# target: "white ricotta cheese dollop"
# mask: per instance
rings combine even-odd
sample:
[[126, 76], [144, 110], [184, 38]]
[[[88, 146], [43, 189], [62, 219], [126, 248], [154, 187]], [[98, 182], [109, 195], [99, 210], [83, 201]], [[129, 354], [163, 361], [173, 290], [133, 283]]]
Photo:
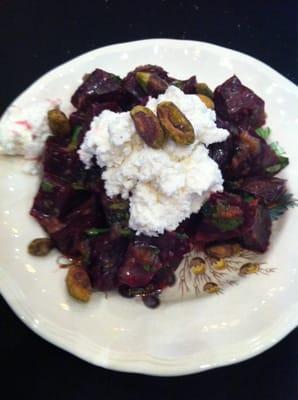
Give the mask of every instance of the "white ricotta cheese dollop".
[[103, 111], [99, 116], [94, 118], [79, 151], [80, 158], [87, 168], [91, 166], [94, 156], [98, 165], [105, 168], [102, 176], [105, 182], [105, 187], [108, 197], [119, 195], [130, 202], [130, 215], [129, 226], [138, 232], [151, 236], [161, 234], [166, 230], [170, 231], [176, 229], [179, 224], [193, 213], [198, 212], [204, 202], [212, 192], [221, 191], [223, 182], [222, 176], [217, 164], [209, 156], [206, 146], [212, 143], [224, 141], [229, 135], [228, 131], [216, 127], [215, 120], [215, 112], [207, 108], [203, 102], [195, 95], [187, 95], [174, 86], [170, 86], [167, 91], [156, 99], [150, 98], [146, 105], [155, 113], [157, 104], [165, 100], [174, 102], [192, 123], [195, 133], [195, 142], [188, 146], [180, 146], [169, 139], [163, 148], [158, 150], [148, 147], [138, 135], [131, 118], [129, 112], [117, 113], [107, 110]]
[[5, 114], [1, 121], [0, 128], [0, 153], [11, 155], [23, 155], [25, 158], [30, 160], [38, 158], [43, 149], [45, 141], [50, 132], [47, 120], [47, 111], [54, 106], [50, 101], [45, 100], [43, 101], [37, 102], [29, 106], [23, 107], [12, 105]]

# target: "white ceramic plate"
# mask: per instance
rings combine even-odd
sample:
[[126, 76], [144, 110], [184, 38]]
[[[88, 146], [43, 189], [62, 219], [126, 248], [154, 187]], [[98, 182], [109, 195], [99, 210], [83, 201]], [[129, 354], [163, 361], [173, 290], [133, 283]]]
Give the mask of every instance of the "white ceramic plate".
[[[177, 289], [171, 289], [160, 308], [153, 310], [147, 309], [138, 301], [125, 299], [113, 294], [106, 299], [102, 294], [95, 294], [88, 305], [79, 304], [71, 299], [66, 292], [64, 282], [65, 271], [57, 268], [55, 252], [45, 259], [30, 257], [26, 251], [27, 242], [42, 234], [42, 230], [28, 214], [37, 185], [37, 178], [21, 173], [22, 160], [3, 156], [0, 160], [0, 185], [1, 245], [0, 286], [2, 294], [16, 314], [36, 333], [58, 346], [93, 364], [117, 370], [160, 375], [183, 375], [237, 362], [257, 354], [275, 344], [298, 324], [298, 296], [296, 239], [298, 210], [291, 209], [279, 224], [273, 236], [270, 250], [266, 256], [269, 267], [276, 267], [275, 272], [268, 274], [255, 274], [239, 281], [238, 285], [227, 288], [223, 294], [182, 298]], [[255, 90], [266, 102], [268, 125], [273, 128], [273, 140], [279, 140], [289, 155], [291, 163], [283, 174], [289, 181], [290, 190], [298, 196], [298, 158], [296, 153], [298, 145], [298, 120], [297, 115], [298, 91], [295, 85], [261, 62], [238, 52], [201, 42], [169, 40], [146, 40], [104, 47], [85, 54], [49, 72], [28, 89], [13, 103], [22, 106], [37, 102], [41, 99], [58, 97], [62, 99], [64, 109], [69, 109], [69, 97], [78, 84], [83, 74], [99, 67], [123, 76], [129, 70], [140, 64], [151, 63], [161, 65], [173, 75], [184, 79], [195, 73], [199, 80], [207, 82], [214, 87], [235, 73], [247, 85]]]

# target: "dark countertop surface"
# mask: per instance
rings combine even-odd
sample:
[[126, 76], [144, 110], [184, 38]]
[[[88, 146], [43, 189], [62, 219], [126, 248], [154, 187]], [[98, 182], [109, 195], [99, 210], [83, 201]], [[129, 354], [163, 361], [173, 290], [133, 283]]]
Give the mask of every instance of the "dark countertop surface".
[[[1, 0], [0, 5], [1, 82], [0, 89], [0, 114], [9, 103], [33, 81], [52, 68], [84, 52], [109, 44], [148, 38], [173, 38], [205, 41], [238, 50], [260, 59], [297, 84], [298, 80], [298, 4], [296, 0], [247, 2], [186, 0], [132, 1], [99, 0], [95, 1], [75, 1]], [[0, 298], [0, 354], [2, 366], [1, 379], [1, 392], [13, 399], [19, 396], [26, 399], [81, 399], [94, 398], [139, 400], [144, 399], [180, 399], [184, 396], [194, 400], [205, 397], [212, 400], [265, 399], [297, 400], [298, 396], [298, 329], [292, 332], [278, 344], [264, 353], [245, 362], [190, 376], [174, 378], [160, 378], [114, 372], [93, 366], [51, 345], [30, 331], [13, 313], [2, 298]]]

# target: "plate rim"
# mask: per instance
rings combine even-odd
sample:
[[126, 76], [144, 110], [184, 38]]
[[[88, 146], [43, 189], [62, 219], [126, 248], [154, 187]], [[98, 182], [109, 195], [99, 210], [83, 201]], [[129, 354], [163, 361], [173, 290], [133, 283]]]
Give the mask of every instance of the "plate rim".
[[[298, 326], [298, 304], [295, 303], [279, 318], [280, 322], [274, 325], [275, 329], [271, 326], [270, 329], [271, 335], [264, 335], [256, 348], [250, 347], [238, 352], [236, 357], [213, 364], [200, 365], [195, 356], [198, 354], [170, 360], [162, 360], [144, 353], [138, 353], [129, 359], [125, 356], [119, 357], [119, 353], [112, 350], [106, 350], [102, 347], [101, 352], [97, 349], [96, 356], [82, 347], [71, 348], [71, 344], [67, 344], [67, 339], [63, 340], [63, 336], [52, 332], [48, 333], [45, 323], [38, 330], [34, 325], [34, 314], [27, 313], [13, 296], [9, 282], [9, 280], [5, 280], [5, 273], [2, 273], [3, 278], [0, 282], [0, 292], [8, 305], [19, 319], [31, 330], [47, 341], [64, 350], [94, 365], [118, 371], [139, 373], [158, 376], [179, 376], [192, 374], [215, 368], [234, 364], [246, 360], [259, 354], [268, 349], [274, 345]], [[206, 42], [192, 40], [188, 40], [161, 38], [147, 39], [113, 44], [94, 49], [73, 58], [52, 69], [41, 76], [30, 85], [11, 102], [1, 116], [0, 122], [12, 104], [16, 102], [24, 95], [40, 83], [41, 80], [48, 79], [55, 75], [60, 68], [64, 68], [69, 64], [89, 56], [100, 53], [108, 54], [111, 51], [116, 48], [130, 49], [155, 44], [161, 45], [166, 43], [172, 46], [190, 45], [199, 46], [210, 49], [216, 52], [223, 52], [227, 51], [237, 56], [245, 57], [248, 62], [261, 64], [269, 73], [274, 75], [283, 80], [288, 89], [298, 95], [297, 87], [294, 83], [274, 69], [263, 62], [249, 55], [236, 50]], [[100, 354], [102, 358], [101, 360], [98, 353]], [[112, 356], [115, 352], [116, 356]]]

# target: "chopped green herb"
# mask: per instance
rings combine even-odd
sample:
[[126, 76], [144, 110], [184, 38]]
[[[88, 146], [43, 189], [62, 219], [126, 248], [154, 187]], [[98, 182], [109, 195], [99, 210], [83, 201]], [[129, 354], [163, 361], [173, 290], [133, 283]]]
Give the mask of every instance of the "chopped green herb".
[[107, 233], [109, 230], [109, 228], [91, 228], [85, 231], [88, 234], [86, 235], [93, 236], [97, 236], [101, 234]]
[[43, 180], [41, 183], [41, 189], [46, 192], [52, 192], [54, 188], [54, 184], [53, 184], [50, 182], [46, 180]]
[[278, 142], [274, 142], [270, 143], [270, 146], [274, 152], [275, 152], [277, 156], [285, 156], [285, 150], [280, 146]]
[[271, 129], [268, 127], [264, 127], [266, 128], [258, 128], [257, 127], [256, 132], [258, 135], [259, 136], [265, 140], [267, 140], [271, 133]]
[[272, 175], [276, 174], [286, 167], [289, 163], [289, 159], [286, 157], [285, 152], [279, 144], [278, 142], [272, 142], [270, 145], [272, 149], [275, 153], [279, 160], [279, 162], [277, 164], [270, 166], [266, 168], [266, 172]]
[[83, 190], [85, 189], [84, 185], [80, 182], [73, 182], [72, 184], [72, 188], [75, 190]]
[[187, 234], [183, 233], [176, 232], [176, 236], [181, 240], [185, 240], [189, 239], [189, 236]]
[[81, 126], [78, 126], [74, 128], [71, 140], [68, 146], [68, 150], [71, 151], [73, 151], [77, 149], [78, 145], [78, 141], [81, 130], [82, 129]]
[[241, 187], [242, 181], [240, 180], [236, 180], [238, 181], [225, 181], [225, 187], [227, 191], [236, 191], [241, 189]]
[[90, 249], [89, 249], [87, 250], [83, 253], [83, 255], [82, 260], [84, 265], [88, 265], [90, 262], [91, 253], [90, 255]]
[[251, 201], [255, 199], [255, 197], [248, 193], [244, 193], [242, 197], [243, 199], [246, 203], [250, 203]]
[[170, 84], [173, 85], [181, 89], [183, 86], [183, 82], [180, 80], [175, 80]]
[[120, 235], [125, 237], [129, 237], [133, 235], [133, 231], [129, 228], [124, 228], [120, 230]]
[[127, 201], [119, 201], [114, 203], [110, 205], [109, 204], [109, 208], [115, 210], [124, 210], [128, 208], [128, 204]]
[[213, 218], [212, 221], [220, 230], [224, 232], [233, 230], [239, 227], [243, 222], [243, 217], [234, 217], [232, 218]]
[[209, 217], [213, 215], [216, 211], [216, 207], [215, 206], [210, 204], [211, 203], [207, 201], [207, 203], [206, 201], [201, 209], [202, 214], [207, 217]]
[[149, 264], [144, 264], [143, 267], [144, 270], [149, 273], [150, 271], [151, 273], [152, 268], [153, 267]]
[[274, 221], [278, 219], [290, 208], [292, 208], [298, 206], [298, 199], [294, 198], [292, 193], [285, 193], [279, 200], [277, 203], [269, 207], [269, 211], [272, 221]]
[[266, 168], [266, 172], [270, 174], [270, 175], [274, 175], [276, 174], [286, 167], [289, 163], [289, 159], [284, 157], [283, 156], [280, 160], [280, 162], [272, 166]]

